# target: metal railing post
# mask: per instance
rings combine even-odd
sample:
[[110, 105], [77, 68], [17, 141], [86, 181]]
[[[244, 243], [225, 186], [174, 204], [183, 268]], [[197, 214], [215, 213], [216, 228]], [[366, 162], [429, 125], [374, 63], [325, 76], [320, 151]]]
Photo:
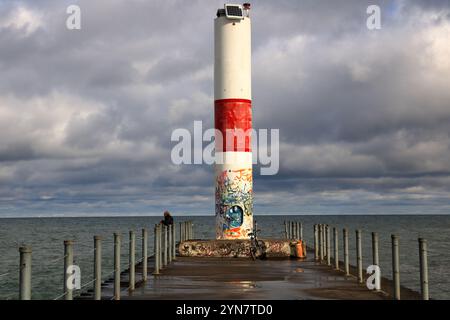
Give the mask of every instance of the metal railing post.
[[121, 278], [121, 265], [120, 267], [121, 258], [120, 254], [121, 250], [121, 235], [118, 233], [114, 233], [114, 299], [116, 300], [120, 300]]
[[419, 244], [419, 248], [420, 270], [420, 275], [421, 291], [422, 299], [425, 300], [429, 300], [428, 276], [428, 272], [427, 251], [427, 240], [422, 238], [418, 239]]
[[68, 282], [69, 278], [72, 274], [73, 273], [69, 273], [70, 268], [73, 264], [73, 241], [71, 240], [65, 240], [64, 243], [64, 282], [63, 289], [65, 300], [73, 300], [73, 289], [68, 287]]
[[359, 230], [356, 230], [356, 246], [357, 266], [357, 277], [358, 283], [363, 283], [363, 275], [362, 256], [362, 245], [361, 230], [357, 229]]
[[324, 258], [324, 254], [323, 237], [323, 225], [321, 224], [318, 225], [319, 229], [319, 252], [320, 262], [322, 262]]
[[101, 289], [102, 275], [101, 266], [102, 248], [101, 244], [102, 238], [99, 236], [94, 236], [94, 300], [101, 300]]
[[142, 279], [143, 281], [147, 281], [148, 277], [147, 275], [148, 271], [148, 236], [147, 229], [143, 227], [142, 232]]
[[300, 240], [303, 240], [303, 227], [302, 223], [299, 223], [300, 232], [300, 236], [299, 234], [300, 237]]
[[160, 266], [160, 270], [164, 267], [163, 260], [163, 224], [159, 224], [158, 226], [159, 242], [159, 252], [160, 258], [159, 256]]
[[333, 229], [334, 239], [334, 255], [335, 269], [338, 270], [339, 270], [339, 257], [338, 234], [338, 230], [335, 226]]
[[399, 300], [400, 300], [400, 280], [399, 259], [399, 247], [398, 236], [396, 235], [391, 235], [392, 245], [392, 269], [393, 273], [394, 293], [394, 299]]
[[326, 244], [325, 233], [325, 229], [326, 225], [324, 224], [322, 224], [322, 229], [321, 227], [322, 233], [322, 251], [321, 260], [323, 261], [325, 259], [326, 253]]
[[375, 265], [379, 266], [379, 258], [378, 241], [379, 243], [378, 237], [378, 233], [376, 232], [372, 232], [372, 251], [373, 265]]
[[284, 233], [285, 239], [288, 239], [288, 233], [287, 224], [285, 220], [284, 223]]
[[163, 259], [163, 265], [165, 268], [168, 264], [168, 236], [167, 227], [166, 225], [162, 225], [163, 229], [163, 237], [164, 245], [163, 250], [164, 254]]
[[331, 243], [330, 234], [330, 228], [327, 224], [326, 229], [326, 236], [327, 244], [326, 242], [327, 248], [327, 265], [330, 266], [331, 266], [331, 246], [330, 241]]
[[171, 223], [168, 227], [168, 262], [171, 263], [172, 261], [172, 227]]
[[24, 246], [19, 248], [20, 257], [19, 274], [19, 300], [31, 300], [31, 273], [32, 253], [32, 248], [28, 246]]
[[173, 260], [176, 260], [176, 225], [175, 222], [172, 226], [172, 237], [173, 241], [172, 246], [172, 254]]
[[295, 239], [295, 223], [293, 220], [291, 223], [291, 239]]
[[350, 275], [349, 262], [349, 251], [348, 236], [348, 232], [347, 228], [344, 228], [343, 231], [343, 237], [344, 255], [344, 267], [345, 275], [348, 276]]
[[129, 290], [134, 290], [135, 288], [135, 239], [135, 235], [134, 231], [129, 231], [129, 286]]
[[153, 275], [157, 275], [159, 274], [160, 266], [160, 249], [159, 240], [160, 242], [159, 235], [159, 225], [155, 225], [154, 230], [154, 268]]
[[319, 243], [318, 229], [318, 225], [316, 224], [315, 223], [313, 227], [314, 229], [314, 258], [316, 261], [319, 260], [319, 246], [318, 241]]
[[179, 225], [179, 241], [180, 243], [183, 242], [183, 231], [182, 222], [180, 222]]
[[298, 238], [298, 234], [299, 230], [298, 229], [298, 225], [297, 221], [294, 221], [294, 239], [297, 240]]

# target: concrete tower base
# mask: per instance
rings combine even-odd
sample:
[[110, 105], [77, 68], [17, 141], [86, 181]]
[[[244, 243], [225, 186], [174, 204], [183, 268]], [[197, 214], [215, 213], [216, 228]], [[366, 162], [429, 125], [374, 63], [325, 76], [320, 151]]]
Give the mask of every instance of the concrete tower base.
[[[235, 258], [251, 258], [251, 244], [250, 240], [190, 240], [181, 242], [178, 247], [179, 256], [186, 257], [212, 257]], [[296, 247], [298, 241], [281, 239], [259, 239], [265, 243], [265, 252], [267, 258], [279, 258], [296, 257], [297, 252]]]

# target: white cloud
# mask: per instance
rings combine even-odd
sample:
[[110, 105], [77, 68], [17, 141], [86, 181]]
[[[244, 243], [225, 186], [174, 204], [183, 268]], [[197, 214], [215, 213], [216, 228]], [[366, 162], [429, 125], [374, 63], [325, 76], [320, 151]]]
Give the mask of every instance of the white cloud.
[[24, 6], [16, 6], [11, 12], [2, 19], [0, 16], [0, 29], [5, 28], [16, 30], [23, 33], [23, 35], [28, 36], [35, 32], [37, 30], [44, 25], [43, 14], [37, 10], [33, 10]]

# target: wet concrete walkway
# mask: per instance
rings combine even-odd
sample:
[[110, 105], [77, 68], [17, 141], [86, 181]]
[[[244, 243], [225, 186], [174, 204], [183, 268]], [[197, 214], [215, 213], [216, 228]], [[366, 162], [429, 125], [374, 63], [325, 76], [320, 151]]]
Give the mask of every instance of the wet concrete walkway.
[[330, 268], [308, 260], [304, 261], [287, 259], [279, 260], [265, 260], [209, 258], [199, 258], [179, 257], [177, 261], [166, 268], [159, 277], [150, 279], [146, 284], [139, 287], [131, 294], [124, 295], [122, 299], [214, 299], [290, 299], [381, 299], [385, 298], [384, 294], [371, 292], [366, 288], [357, 284], [354, 277], [345, 277], [341, 272], [331, 272]]
[[[136, 283], [136, 289], [132, 292], [128, 292], [128, 272], [123, 272], [121, 276], [121, 284], [122, 288], [121, 299], [149, 300], [154, 299], [172, 300], [185, 299], [193, 300], [218, 299], [228, 300], [233, 299], [285, 299], [289, 300], [320, 299], [369, 300], [392, 299], [391, 292], [392, 282], [386, 279], [382, 279], [382, 292], [369, 291], [364, 284], [358, 284], [355, 276], [345, 276], [342, 270], [338, 271], [325, 264], [314, 261], [312, 252], [308, 252], [310, 257], [306, 260], [288, 259], [280, 259], [254, 260], [243, 258], [179, 257], [164, 269], [159, 276], [153, 277], [152, 273], [153, 259], [149, 259], [149, 278], [147, 282]], [[113, 282], [111, 278], [102, 285], [102, 295], [104, 299], [111, 299], [113, 294]], [[402, 287], [402, 299], [418, 299], [419, 295], [413, 291]], [[140, 279], [142, 268], [139, 264], [136, 269], [136, 279]], [[83, 295], [82, 299], [89, 299], [93, 296], [88, 292]], [[356, 270], [352, 266], [351, 271], [354, 275]]]
[[[342, 260], [340, 264], [340, 270], [335, 270], [324, 262], [314, 261], [314, 253], [308, 248], [308, 259], [282, 258], [275, 258], [254, 261], [248, 258], [179, 257], [165, 268], [158, 277], [152, 275], [154, 262], [153, 258], [148, 258], [148, 278], [146, 282], [139, 281], [142, 277], [142, 264], [137, 264], [136, 269], [136, 280], [135, 291], [128, 291], [128, 271], [121, 272], [121, 299], [148, 300], [229, 300], [238, 299], [263, 300], [267, 299], [280, 300], [315, 300], [326, 299], [349, 300], [375, 300], [392, 299], [392, 281], [382, 277], [381, 283], [382, 291], [378, 292], [368, 290], [365, 284], [357, 284], [355, 266], [350, 266], [350, 276], [344, 276]], [[113, 296], [113, 277], [102, 284], [102, 299], [111, 300]], [[405, 287], [401, 287], [401, 299], [420, 299], [420, 294]], [[93, 299], [92, 289], [82, 295], [76, 299]]]

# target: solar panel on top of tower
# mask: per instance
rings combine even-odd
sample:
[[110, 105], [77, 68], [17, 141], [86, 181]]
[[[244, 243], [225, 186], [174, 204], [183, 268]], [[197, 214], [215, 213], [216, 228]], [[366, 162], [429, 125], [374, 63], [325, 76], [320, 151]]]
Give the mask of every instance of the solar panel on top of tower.
[[230, 19], [243, 19], [243, 14], [242, 7], [239, 5], [229, 5], [225, 4], [225, 7], [226, 17]]

